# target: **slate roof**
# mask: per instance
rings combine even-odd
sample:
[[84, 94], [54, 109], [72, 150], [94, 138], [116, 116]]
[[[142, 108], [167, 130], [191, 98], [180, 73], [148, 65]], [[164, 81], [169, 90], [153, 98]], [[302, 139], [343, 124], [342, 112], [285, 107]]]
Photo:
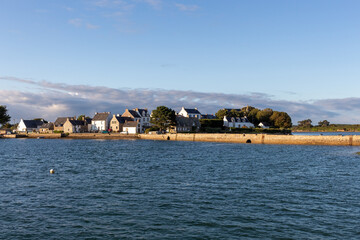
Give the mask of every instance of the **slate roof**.
[[44, 124], [44, 122], [40, 120], [23, 120], [24, 124], [25, 124], [26, 128], [37, 128]]
[[136, 108], [138, 109], [132, 109], [136, 111], [137, 110], [140, 114], [142, 116], [147, 116], [148, 114], [148, 110], [146, 109], [140, 109]]
[[177, 117], [176, 115], [176, 126], [179, 127], [185, 127], [200, 126], [200, 123], [198, 119], [196, 118], [189, 118], [178, 115]]
[[138, 126], [138, 122], [136, 121], [126, 121], [123, 126], [124, 127], [137, 127]]
[[71, 119], [75, 119], [72, 117], [58, 117], [54, 123], [55, 126], [58, 127], [62, 127], [65, 122], [66, 122], [67, 118]]
[[134, 110], [128, 110], [131, 115], [135, 118], [141, 118], [141, 116]]
[[49, 129], [53, 127], [54, 125], [54, 123], [50, 122], [48, 123], [43, 123], [41, 126], [41, 128], [45, 128]]
[[96, 113], [93, 119], [91, 120], [96, 121], [100, 121], [107, 120], [107, 119], [110, 114], [110, 112], [105, 112], [101, 113]]
[[69, 120], [72, 125], [75, 126], [80, 126], [78, 125], [82, 126], [85, 125], [85, 122], [81, 120], [75, 120], [71, 119], [73, 120]]
[[197, 109], [193, 109], [185, 108], [184, 109], [187, 113], [194, 114], [201, 114]]
[[[234, 117], [234, 119], [236, 123], [237, 122], [251, 122], [246, 118], [248, 117]], [[232, 122], [232, 119], [233, 117], [224, 116], [226, 117], [224, 118], [226, 118], [228, 122]]]
[[118, 123], [122, 123], [121, 124], [126, 122], [127, 121], [132, 121], [132, 118], [128, 117], [115, 116], [115, 118], [120, 122]]
[[204, 119], [214, 119], [218, 118], [214, 115], [210, 114], [205, 114], [201, 115], [201, 118]]

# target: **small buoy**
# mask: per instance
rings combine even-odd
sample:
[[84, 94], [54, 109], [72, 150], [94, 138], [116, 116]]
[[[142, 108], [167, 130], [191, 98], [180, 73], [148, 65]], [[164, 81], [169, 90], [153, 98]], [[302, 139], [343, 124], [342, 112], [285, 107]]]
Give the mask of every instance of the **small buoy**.
[[54, 174], [55, 173], [54, 169], [50, 169], [50, 174]]

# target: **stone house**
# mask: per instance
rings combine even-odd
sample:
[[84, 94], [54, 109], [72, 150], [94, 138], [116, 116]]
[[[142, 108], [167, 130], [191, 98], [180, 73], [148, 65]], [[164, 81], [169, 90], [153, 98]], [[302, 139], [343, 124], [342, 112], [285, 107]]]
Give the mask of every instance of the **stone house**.
[[68, 118], [64, 124], [63, 126], [64, 132], [65, 133], [78, 133], [85, 132], [87, 130], [87, 126], [85, 121], [81, 120], [77, 120], [71, 119]]
[[120, 114], [115, 115], [114, 113], [113, 117], [110, 122], [110, 129], [114, 132], [122, 132], [123, 130], [123, 126], [126, 120], [127, 121], [131, 121], [133, 120], [129, 117], [124, 117], [120, 116]]
[[191, 117], [190, 118], [179, 115], [177, 115], [176, 118], [176, 126], [174, 130], [171, 132], [178, 132], [176, 133], [184, 132], [199, 131], [201, 125], [199, 119]]
[[64, 123], [68, 120], [66, 119], [75, 120], [75, 118], [73, 117], [58, 117], [54, 123], [54, 131], [62, 131], [63, 133], [64, 129], [63, 127]]
[[46, 123], [42, 124], [40, 128], [39, 127], [39, 132], [42, 133], [53, 133], [54, 129], [54, 123], [50, 122], [48, 123]]
[[147, 109], [142, 109], [136, 108], [132, 110], [126, 109], [125, 111], [122, 115], [122, 117], [126, 117], [130, 118], [134, 121], [138, 122], [138, 128], [137, 132], [139, 133], [143, 133], [146, 129], [146, 128], [150, 127], [150, 115]]

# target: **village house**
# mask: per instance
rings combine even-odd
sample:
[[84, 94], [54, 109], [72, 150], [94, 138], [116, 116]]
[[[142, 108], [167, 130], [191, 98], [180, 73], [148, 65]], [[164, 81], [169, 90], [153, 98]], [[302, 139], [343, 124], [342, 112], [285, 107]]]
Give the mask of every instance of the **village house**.
[[123, 126], [126, 120], [127, 121], [131, 121], [133, 120], [129, 117], [124, 117], [120, 116], [120, 114], [115, 115], [114, 113], [113, 117], [110, 122], [110, 129], [114, 132], [122, 132], [123, 130]]
[[39, 129], [39, 132], [42, 133], [53, 133], [54, 129], [54, 123], [50, 122], [48, 123], [43, 123]]
[[138, 128], [137, 132], [139, 133], [143, 133], [144, 132], [146, 128], [150, 127], [150, 114], [149, 114], [147, 109], [142, 109], [136, 108], [132, 110], [126, 109], [125, 111], [122, 115], [122, 117], [127, 117], [133, 119], [133, 121], [137, 121], [138, 123]]
[[82, 120], [76, 120], [68, 118], [67, 118], [66, 122], [65, 122], [63, 127], [64, 131], [64, 133], [77, 133], [88, 132], [87, 123], [86, 121]]
[[197, 108], [191, 109], [182, 107], [182, 108], [178, 114], [179, 115], [180, 115], [187, 118], [191, 117], [194, 118], [201, 119], [201, 114], [198, 110]]
[[71, 120], [75, 120], [75, 118], [73, 117], [58, 117], [54, 123], [54, 131], [56, 131], [63, 132], [64, 130], [63, 126], [65, 122], [66, 122], [68, 118]]
[[42, 120], [25, 120], [21, 119], [17, 127], [17, 132], [31, 132], [38, 131], [40, 128], [44, 123], [45, 122], [41, 119]]
[[112, 117], [112, 116], [110, 112], [104, 112], [100, 113], [96, 113], [91, 122], [91, 131], [95, 132], [102, 131], [106, 131], [109, 129], [110, 121]]
[[260, 127], [264, 129], [266, 129], [270, 128], [270, 124], [266, 122], [260, 122], [258, 125], [258, 127]]
[[252, 128], [255, 126], [246, 118], [248, 117], [230, 117], [224, 116], [223, 122], [224, 122], [223, 126], [231, 128], [244, 128], [244, 127], [248, 128]]
[[185, 132], [199, 131], [201, 125], [199, 119], [190, 117], [191, 118], [180, 116], [182, 115], [178, 115], [177, 117], [176, 115], [176, 126], [174, 130], [176, 133]]
[[123, 131], [121, 132], [128, 134], [137, 134], [138, 132], [139, 121], [138, 120], [136, 121], [125, 121], [125, 123], [123, 125]]

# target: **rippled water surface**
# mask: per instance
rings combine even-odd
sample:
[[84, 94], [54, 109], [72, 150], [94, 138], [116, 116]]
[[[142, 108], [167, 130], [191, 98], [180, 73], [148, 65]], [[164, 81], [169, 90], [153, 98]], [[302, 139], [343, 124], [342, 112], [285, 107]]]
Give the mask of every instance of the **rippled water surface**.
[[[360, 157], [354, 153], [360, 151], [358, 147], [267, 145], [204, 143], [197, 142], [127, 141], [16, 139], [0, 139], [0, 239], [281, 239], [358, 239], [360, 235]], [[48, 174], [51, 168], [55, 168], [56, 174]]]

